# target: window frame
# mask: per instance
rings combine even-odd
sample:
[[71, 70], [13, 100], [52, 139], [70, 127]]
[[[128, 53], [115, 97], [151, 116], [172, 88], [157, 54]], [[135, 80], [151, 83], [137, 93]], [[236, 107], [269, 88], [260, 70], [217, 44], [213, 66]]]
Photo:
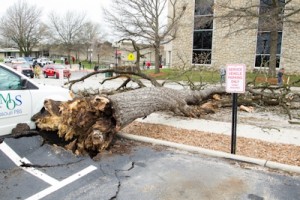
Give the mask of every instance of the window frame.
[[[194, 26], [193, 37], [192, 61], [192, 64], [211, 64], [212, 53], [213, 33], [213, 23], [214, 9], [213, 11], [214, 0], [205, 0], [205, 2], [202, 0], [195, 0]], [[201, 6], [200, 4], [207, 6], [201, 11], [201, 10]], [[200, 38], [198, 37], [197, 41], [194, 40], [196, 39], [195, 35], [200, 35]], [[210, 44], [206, 44], [208, 40]], [[197, 10], [197, 5], [200, 9]], [[195, 42], [199, 41], [196, 45]], [[197, 26], [197, 23], [201, 25]], [[203, 24], [200, 23], [203, 22]]]

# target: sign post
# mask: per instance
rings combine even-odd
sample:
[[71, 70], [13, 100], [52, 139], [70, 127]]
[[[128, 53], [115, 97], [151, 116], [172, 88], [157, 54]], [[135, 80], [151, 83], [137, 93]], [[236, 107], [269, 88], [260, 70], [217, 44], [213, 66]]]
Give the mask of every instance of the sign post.
[[228, 64], [226, 70], [226, 92], [231, 93], [232, 93], [232, 127], [231, 148], [231, 154], [235, 154], [236, 152], [236, 137], [237, 117], [237, 104], [238, 94], [236, 93], [243, 93], [245, 92], [246, 72], [246, 66], [243, 64]]
[[64, 84], [64, 73], [63, 69], [59, 69], [59, 78], [61, 86], [65, 85]]

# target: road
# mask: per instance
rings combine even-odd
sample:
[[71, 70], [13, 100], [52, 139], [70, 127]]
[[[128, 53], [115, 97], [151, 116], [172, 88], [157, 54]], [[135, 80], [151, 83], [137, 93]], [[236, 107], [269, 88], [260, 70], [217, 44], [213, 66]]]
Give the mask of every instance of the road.
[[[48, 200], [98, 199], [105, 200], [118, 199], [122, 200], [129, 199], [134, 200], [149, 199], [243, 199], [261, 200], [266, 199], [299, 199], [300, 193], [300, 177], [287, 175], [276, 172], [268, 172], [265, 168], [229, 160], [217, 159], [174, 149], [151, 145], [125, 140], [118, 140], [114, 148], [119, 148], [119, 152], [106, 152], [97, 162], [86, 156], [78, 157], [59, 147], [44, 144], [40, 136], [35, 136], [18, 139], [7, 139], [0, 144], [0, 187], [1, 199], [5, 200], [18, 199], [43, 199]], [[19, 167], [23, 164], [29, 166], [30, 163], [32, 167]]]
[[[120, 78], [108, 81], [103, 84], [98, 83], [102, 81], [106, 78], [104, 74], [98, 74], [88, 78], [84, 82], [79, 82], [73, 85], [72, 90], [75, 91], [86, 89], [93, 89], [99, 90], [106, 89], [108, 90], [114, 88], [118, 88], [124, 82], [125, 78]], [[62, 86], [69, 80], [65, 79], [56, 79], [52, 77], [46, 78], [45, 79], [42, 75], [40, 79], [33, 79], [35, 82], [40, 83], [53, 85]], [[78, 79], [85, 75], [89, 73], [90, 72], [84, 71], [72, 71], [72, 74], [70, 80], [73, 80]], [[185, 88], [182, 86], [177, 84], [171, 83], [167, 83], [163, 86], [167, 87], [171, 87], [175, 89], [180, 89]], [[135, 87], [139, 86], [134, 82], [130, 82], [126, 85], [129, 87]], [[151, 86], [150, 82], [146, 80], [143, 80], [143, 83], [147, 86]]]

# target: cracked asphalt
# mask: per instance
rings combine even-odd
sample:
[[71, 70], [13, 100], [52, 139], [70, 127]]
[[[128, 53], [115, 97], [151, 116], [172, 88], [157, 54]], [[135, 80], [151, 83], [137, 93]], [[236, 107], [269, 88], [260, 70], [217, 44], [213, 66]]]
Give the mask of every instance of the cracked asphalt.
[[[240, 199], [262, 200], [267, 199], [299, 199], [300, 193], [300, 176], [273, 171], [268, 171], [264, 168], [246, 163], [242, 163], [231, 160], [213, 158], [174, 149], [120, 139], [116, 145], [120, 147], [125, 146], [128, 150], [116, 152], [108, 152], [104, 154], [96, 161], [87, 156], [76, 156], [60, 147], [43, 144], [43, 139], [39, 136], [18, 138], [6, 138], [0, 145], [0, 199], [6, 200], [21, 199], [69, 200], [80, 199], [88, 200], [92, 199], [111, 200], [118, 199], [122, 200], [159, 199]], [[5, 145], [9, 146], [22, 160], [21, 165], [17, 166], [5, 152]], [[28, 169], [34, 168], [44, 174], [39, 177], [29, 173]], [[73, 175], [90, 166], [94, 166], [88, 173]], [[37, 198], [35, 194], [41, 194], [41, 190], [44, 194], [41, 198]], [[65, 180], [72, 180], [63, 185]], [[47, 179], [45, 175], [52, 177]]]

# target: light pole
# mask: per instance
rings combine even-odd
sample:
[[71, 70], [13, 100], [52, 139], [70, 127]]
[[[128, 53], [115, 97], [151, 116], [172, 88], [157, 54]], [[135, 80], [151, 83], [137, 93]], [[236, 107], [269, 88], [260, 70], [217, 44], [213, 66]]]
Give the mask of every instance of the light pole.
[[169, 52], [169, 68], [171, 65], [171, 51], [167, 51]]
[[117, 47], [115, 47], [115, 67], [117, 71], [118, 64], [118, 60]]
[[118, 47], [120, 47], [120, 44], [118, 42], [114, 42], [113, 44], [112, 42], [112, 47], [113, 47], [115, 51], [114, 50], [115, 54], [115, 68], [117, 71], [118, 63]]
[[89, 54], [90, 52], [90, 57], [89, 61], [90, 63], [90, 67], [91, 69], [92, 61], [92, 55], [93, 49], [88, 49]]

